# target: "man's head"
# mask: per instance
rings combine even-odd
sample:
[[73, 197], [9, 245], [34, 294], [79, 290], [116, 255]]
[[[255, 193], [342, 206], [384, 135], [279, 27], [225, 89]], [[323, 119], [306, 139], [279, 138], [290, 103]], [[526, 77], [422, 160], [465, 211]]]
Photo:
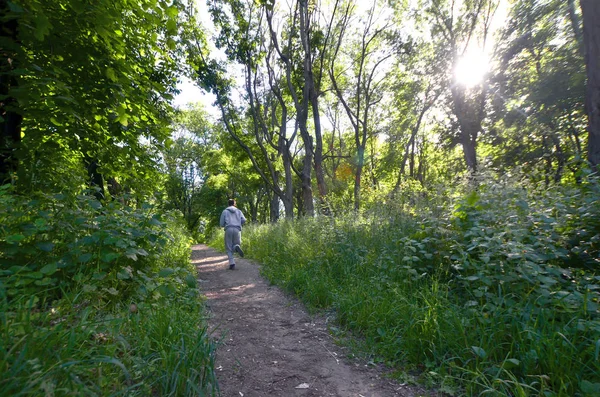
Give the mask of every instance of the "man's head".
[[229, 199], [228, 202], [228, 206], [235, 206], [236, 204], [236, 203], [235, 199]]

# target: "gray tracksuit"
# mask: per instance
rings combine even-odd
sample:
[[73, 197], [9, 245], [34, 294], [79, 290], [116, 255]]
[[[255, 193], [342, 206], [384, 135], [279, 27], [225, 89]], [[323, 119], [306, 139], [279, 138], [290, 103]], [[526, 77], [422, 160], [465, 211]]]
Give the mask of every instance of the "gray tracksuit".
[[236, 264], [233, 257], [233, 250], [236, 245], [241, 245], [241, 235], [242, 225], [245, 225], [246, 220], [242, 212], [234, 206], [228, 206], [222, 213], [220, 219], [220, 226], [225, 229], [225, 246], [230, 265]]

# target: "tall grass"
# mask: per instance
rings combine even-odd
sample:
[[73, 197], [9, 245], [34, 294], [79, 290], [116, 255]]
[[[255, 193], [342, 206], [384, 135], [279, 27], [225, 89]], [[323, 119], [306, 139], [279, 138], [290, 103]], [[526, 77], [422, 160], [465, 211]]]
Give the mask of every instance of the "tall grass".
[[548, 191], [527, 191], [515, 183], [483, 181], [476, 191], [466, 192], [432, 211], [425, 206], [411, 212], [389, 206], [360, 216], [308, 219], [271, 225], [258, 225], [244, 229], [244, 243], [247, 254], [263, 263], [262, 273], [270, 280], [297, 294], [311, 307], [335, 309], [340, 324], [363, 336], [368, 346], [381, 360], [404, 371], [418, 370], [424, 380], [433, 381], [456, 394], [477, 395], [551, 396], [600, 395], [600, 323], [598, 314], [598, 247], [600, 210], [596, 185]]

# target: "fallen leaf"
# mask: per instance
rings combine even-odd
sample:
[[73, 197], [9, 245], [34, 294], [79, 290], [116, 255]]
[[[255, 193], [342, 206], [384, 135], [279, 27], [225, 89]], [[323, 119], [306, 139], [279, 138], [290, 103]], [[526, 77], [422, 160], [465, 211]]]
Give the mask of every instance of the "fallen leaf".
[[296, 389], [307, 389], [311, 386], [310, 385], [306, 383], [303, 383], [299, 384], [299, 385], [294, 388]]

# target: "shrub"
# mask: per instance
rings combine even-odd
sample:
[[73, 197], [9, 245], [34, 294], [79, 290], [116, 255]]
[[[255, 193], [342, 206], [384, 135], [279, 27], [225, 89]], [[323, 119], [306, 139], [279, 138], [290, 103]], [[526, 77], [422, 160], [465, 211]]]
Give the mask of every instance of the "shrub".
[[599, 276], [597, 276], [600, 208], [597, 183], [591, 180], [580, 186], [555, 187], [547, 190], [535, 189], [508, 177], [496, 180], [485, 179], [463, 189], [436, 194], [432, 201], [420, 200], [408, 211], [386, 207], [366, 212], [364, 216], [325, 217], [245, 228], [244, 233], [245, 252], [263, 263], [262, 271], [270, 280], [296, 293], [313, 308], [335, 308], [339, 323], [363, 337], [369, 350], [375, 352], [380, 359], [402, 370], [418, 369], [423, 380], [432, 380], [448, 391], [468, 394], [569, 396], [576, 395], [597, 395], [600, 391], [600, 325], [598, 307]]
[[82, 395], [207, 395], [215, 392], [217, 386], [214, 374], [214, 345], [207, 334], [202, 303], [196, 283], [195, 269], [190, 262], [190, 240], [182, 220], [173, 214], [159, 214], [150, 204], [132, 208], [118, 200], [102, 204], [91, 196], [43, 195], [33, 199], [18, 196], [5, 187], [0, 192], [0, 356], [0, 389], [3, 395], [77, 394]]

